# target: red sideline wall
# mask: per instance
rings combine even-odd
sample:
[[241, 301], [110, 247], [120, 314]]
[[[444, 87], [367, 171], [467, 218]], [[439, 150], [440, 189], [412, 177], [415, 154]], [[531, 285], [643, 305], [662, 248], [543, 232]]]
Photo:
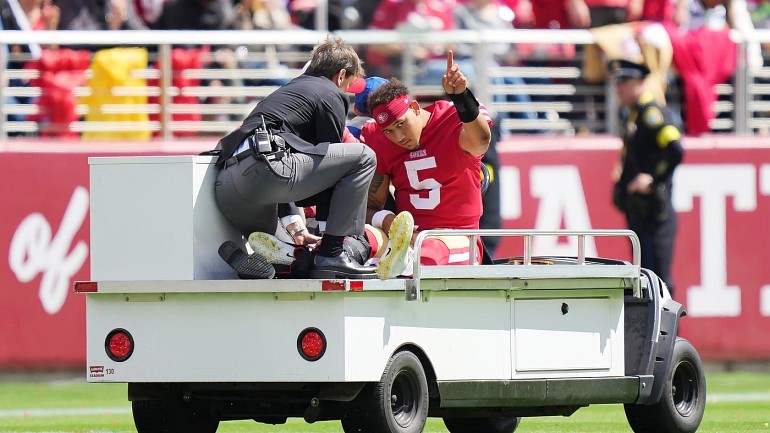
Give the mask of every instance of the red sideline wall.
[[[88, 156], [140, 154], [196, 154], [213, 146], [213, 140], [151, 143], [0, 142], [0, 247], [7, 259], [0, 264], [0, 368], [82, 367], [85, 363], [85, 320], [84, 297], [71, 293], [74, 280], [89, 280]], [[770, 329], [770, 170], [770, 140], [759, 137], [711, 136], [685, 139], [686, 156], [676, 175], [673, 201], [680, 220], [673, 269], [677, 287], [675, 297], [686, 306], [689, 316], [682, 321], [681, 335], [691, 340], [705, 360], [770, 360], [770, 335], [762, 330]], [[624, 218], [610, 205], [611, 173], [621, 143], [614, 137], [561, 138], [555, 137], [511, 137], [498, 144], [502, 168], [496, 174], [501, 186], [503, 223], [505, 228], [566, 229], [601, 229], [624, 228]], [[630, 257], [628, 244], [617, 240], [596, 240], [587, 244], [587, 254], [626, 259]], [[576, 248], [567, 238], [544, 238], [533, 241], [535, 253], [545, 251], [576, 255]], [[497, 257], [521, 255], [521, 244], [506, 238], [497, 250]]]

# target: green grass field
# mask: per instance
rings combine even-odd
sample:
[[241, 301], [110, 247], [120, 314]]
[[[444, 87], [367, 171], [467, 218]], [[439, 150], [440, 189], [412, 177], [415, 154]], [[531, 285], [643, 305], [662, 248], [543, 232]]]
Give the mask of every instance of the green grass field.
[[[130, 411], [130, 405], [126, 399], [126, 384], [88, 384], [83, 381], [59, 381], [34, 383], [0, 382], [0, 432], [69, 432], [74, 433], [97, 432], [135, 432]], [[720, 373], [707, 374], [708, 396], [705, 416], [699, 432], [708, 433], [770, 433], [770, 373]], [[570, 417], [524, 418], [516, 433], [630, 433], [621, 405], [598, 405], [581, 409]], [[308, 424], [301, 420], [291, 420], [284, 426], [270, 426], [247, 421], [221, 423], [218, 432], [228, 433], [243, 432], [266, 433], [342, 433], [339, 422], [323, 422]], [[443, 421], [430, 418], [425, 433], [446, 433]]]

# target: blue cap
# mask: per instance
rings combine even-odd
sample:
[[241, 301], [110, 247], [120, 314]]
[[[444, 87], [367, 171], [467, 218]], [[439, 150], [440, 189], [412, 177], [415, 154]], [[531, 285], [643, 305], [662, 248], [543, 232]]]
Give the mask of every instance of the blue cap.
[[357, 111], [362, 115], [371, 116], [371, 113], [367, 107], [367, 100], [370, 93], [382, 85], [389, 81], [385, 79], [380, 77], [370, 77], [365, 79], [366, 84], [363, 90], [356, 94], [355, 99], [355, 106]]

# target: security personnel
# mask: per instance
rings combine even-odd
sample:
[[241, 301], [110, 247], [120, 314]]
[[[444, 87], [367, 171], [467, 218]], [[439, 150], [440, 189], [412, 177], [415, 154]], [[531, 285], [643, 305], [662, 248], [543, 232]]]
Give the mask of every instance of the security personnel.
[[674, 171], [682, 159], [681, 131], [675, 124], [671, 112], [654, 101], [652, 93], [645, 89], [644, 80], [650, 70], [644, 65], [624, 60], [611, 60], [608, 66], [610, 77], [614, 82], [619, 104], [629, 111], [623, 126], [623, 146], [619, 165], [614, 179], [613, 202], [617, 208], [625, 214], [629, 229], [636, 233], [641, 243], [641, 266], [653, 271], [664, 280], [673, 296], [674, 286], [671, 274], [671, 264], [677, 224], [675, 212], [672, 205], [672, 179]]

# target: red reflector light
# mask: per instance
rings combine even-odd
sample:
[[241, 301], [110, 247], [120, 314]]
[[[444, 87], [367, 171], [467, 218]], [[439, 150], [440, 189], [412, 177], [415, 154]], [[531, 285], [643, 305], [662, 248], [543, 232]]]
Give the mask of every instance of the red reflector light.
[[96, 282], [90, 281], [76, 281], [74, 287], [74, 293], [94, 293], [98, 292], [98, 287]]
[[117, 362], [122, 362], [128, 359], [132, 354], [134, 347], [134, 342], [130, 333], [123, 329], [115, 329], [108, 334], [105, 343], [105, 349], [109, 358]]
[[318, 328], [307, 328], [300, 333], [297, 341], [297, 345], [299, 353], [305, 360], [311, 361], [315, 361], [319, 359], [324, 355], [326, 348], [326, 339], [323, 333]]

